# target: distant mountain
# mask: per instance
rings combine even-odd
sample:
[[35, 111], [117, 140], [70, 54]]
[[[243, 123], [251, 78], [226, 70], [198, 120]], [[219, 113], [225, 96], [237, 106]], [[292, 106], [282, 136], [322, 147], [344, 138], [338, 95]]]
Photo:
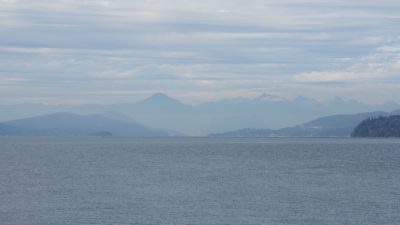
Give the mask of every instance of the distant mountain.
[[258, 97], [254, 98], [255, 101], [259, 101], [274, 102], [279, 102], [288, 101], [284, 98], [276, 95], [266, 94], [268, 93], [264, 93], [262, 94]]
[[390, 114], [382, 111], [378, 111], [376, 112], [362, 113], [356, 114], [340, 115], [336, 115], [324, 117], [319, 118], [298, 126], [284, 128], [275, 130], [265, 129], [245, 129], [217, 134], [213, 134], [210, 136], [229, 137], [348, 137], [356, 126], [365, 119], [380, 116], [385, 116]]
[[31, 134], [44, 135], [86, 135], [101, 132], [108, 132], [114, 135], [133, 136], [166, 136], [168, 135], [164, 132], [148, 128], [140, 124], [119, 121], [108, 118], [102, 115], [80, 115], [69, 113], [56, 113], [52, 114], [11, 121], [6, 123], [7, 126], [15, 127], [21, 129], [26, 129], [31, 131]]
[[170, 97], [162, 93], [157, 93], [135, 104], [136, 111], [137, 110], [154, 110], [173, 111], [177, 111], [186, 109], [190, 107], [182, 103], [178, 100]]
[[156, 127], [167, 131], [172, 130], [177, 131], [180, 133], [194, 135], [204, 135], [204, 132], [198, 132], [205, 123], [201, 113], [198, 113], [193, 106], [187, 105], [174, 98], [161, 93], [157, 93], [129, 107], [124, 109], [116, 107], [115, 109], [122, 112], [130, 115], [140, 121], [152, 127]]
[[394, 115], [394, 116], [370, 118], [363, 120], [354, 130], [351, 135], [353, 137], [400, 137], [400, 116], [398, 115]]

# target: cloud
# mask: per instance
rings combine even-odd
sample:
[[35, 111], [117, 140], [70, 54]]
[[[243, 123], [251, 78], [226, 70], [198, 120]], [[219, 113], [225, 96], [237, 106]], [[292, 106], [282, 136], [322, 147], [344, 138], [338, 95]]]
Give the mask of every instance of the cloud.
[[381, 82], [379, 83], [400, 82], [400, 39], [396, 38], [390, 41], [390, 44], [378, 47], [368, 54], [360, 57], [352, 62], [353, 63], [339, 70], [317, 71], [308, 72], [293, 76], [295, 80], [301, 82], [335, 82], [372, 83]]
[[[183, 96], [190, 92], [194, 96], [231, 96], [233, 92], [245, 95], [264, 88], [271, 88], [274, 92], [286, 96], [301, 94], [299, 90], [315, 90], [314, 98], [320, 96], [322, 87], [328, 83], [340, 85], [353, 85], [355, 93], [360, 84], [397, 82], [399, 66], [399, 18], [400, 2], [387, 0], [380, 1], [336, 0], [329, 1], [311, 0], [277, 0], [265, 1], [253, 0], [245, 1], [237, 0], [205, 1], [157, 0], [153, 1], [58, 0], [31, 1], [27, 0], [0, 0], [0, 79], [4, 81], [0, 90], [0, 96], [16, 96], [20, 99], [32, 100], [32, 92], [39, 93], [38, 99], [45, 100], [57, 96], [58, 100], [72, 102], [78, 98], [77, 94], [108, 92], [117, 94], [102, 97], [106, 102], [122, 101], [130, 92], [133, 98], [136, 93], [165, 91]], [[91, 94], [86, 97], [88, 102], [99, 99]], [[23, 84], [23, 89], [15, 88], [18, 83]]]
[[355, 81], [360, 79], [364, 79], [369, 78], [374, 76], [370, 74], [368, 74], [351, 72], [339, 71], [330, 71], [326, 72], [313, 72], [301, 74], [294, 77], [296, 81], [313, 82], [336, 82]]

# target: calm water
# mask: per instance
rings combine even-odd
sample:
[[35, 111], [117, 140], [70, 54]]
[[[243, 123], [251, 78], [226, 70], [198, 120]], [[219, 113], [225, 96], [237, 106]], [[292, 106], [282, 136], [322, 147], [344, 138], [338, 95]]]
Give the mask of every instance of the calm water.
[[47, 225], [101, 224], [108, 225], [154, 225], [158, 224], [175, 225], [255, 225], [260, 224], [283, 225], [328, 225], [332, 224], [365, 225], [400, 225], [400, 140], [299, 139], [180, 139], [79, 138], [0, 138], [0, 225], [24, 225], [28, 224]]

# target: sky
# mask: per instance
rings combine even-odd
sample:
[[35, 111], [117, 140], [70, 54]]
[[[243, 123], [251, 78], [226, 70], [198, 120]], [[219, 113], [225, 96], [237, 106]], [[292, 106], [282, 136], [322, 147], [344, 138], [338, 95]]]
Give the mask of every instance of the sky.
[[373, 103], [392, 101], [400, 102], [400, 1], [396, 0], [204, 0], [115, 0], [111, 1], [99, 0], [0, 0], [0, 104], [34, 103], [57, 104], [79, 104], [90, 103], [109, 104], [135, 101], [157, 92], [163, 92], [187, 102], [196, 103], [239, 96], [254, 97], [265, 92], [287, 98], [306, 96], [321, 100], [339, 97]]

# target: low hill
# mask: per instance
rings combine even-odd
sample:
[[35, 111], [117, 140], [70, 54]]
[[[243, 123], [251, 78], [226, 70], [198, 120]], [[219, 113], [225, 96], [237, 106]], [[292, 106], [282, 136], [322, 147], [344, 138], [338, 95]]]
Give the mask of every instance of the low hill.
[[351, 135], [353, 137], [400, 137], [400, 116], [398, 115], [393, 115], [395, 116], [384, 117], [370, 118], [363, 121], [355, 128]]
[[354, 128], [362, 121], [367, 118], [390, 115], [389, 113], [381, 111], [373, 112], [354, 114], [340, 115], [336, 115], [324, 117], [319, 118], [298, 126], [284, 128], [276, 130], [266, 129], [245, 129], [223, 133], [216, 134], [212, 134], [209, 136], [230, 137], [349, 137]]
[[367, 118], [381, 116], [385, 116], [390, 114], [382, 111], [378, 111], [376, 112], [372, 112], [355, 114], [337, 115], [323, 117], [313, 120], [302, 125], [293, 127], [285, 128], [278, 130], [279, 136], [312, 137], [348, 137], [356, 126], [362, 121]]
[[166, 136], [168, 135], [164, 132], [152, 129], [138, 123], [129, 122], [125, 122], [108, 118], [102, 115], [94, 114], [96, 115], [81, 115], [69, 113], [56, 113], [7, 122], [5, 125], [23, 130], [30, 130], [29, 134], [38, 135], [86, 135], [98, 132], [109, 132], [114, 135], [129, 136]]
[[4, 136], [5, 135], [9, 136], [11, 135], [15, 136], [16, 135], [25, 135], [29, 134], [30, 131], [29, 130], [17, 127], [5, 124], [1, 124], [0, 122], [0, 135]]

